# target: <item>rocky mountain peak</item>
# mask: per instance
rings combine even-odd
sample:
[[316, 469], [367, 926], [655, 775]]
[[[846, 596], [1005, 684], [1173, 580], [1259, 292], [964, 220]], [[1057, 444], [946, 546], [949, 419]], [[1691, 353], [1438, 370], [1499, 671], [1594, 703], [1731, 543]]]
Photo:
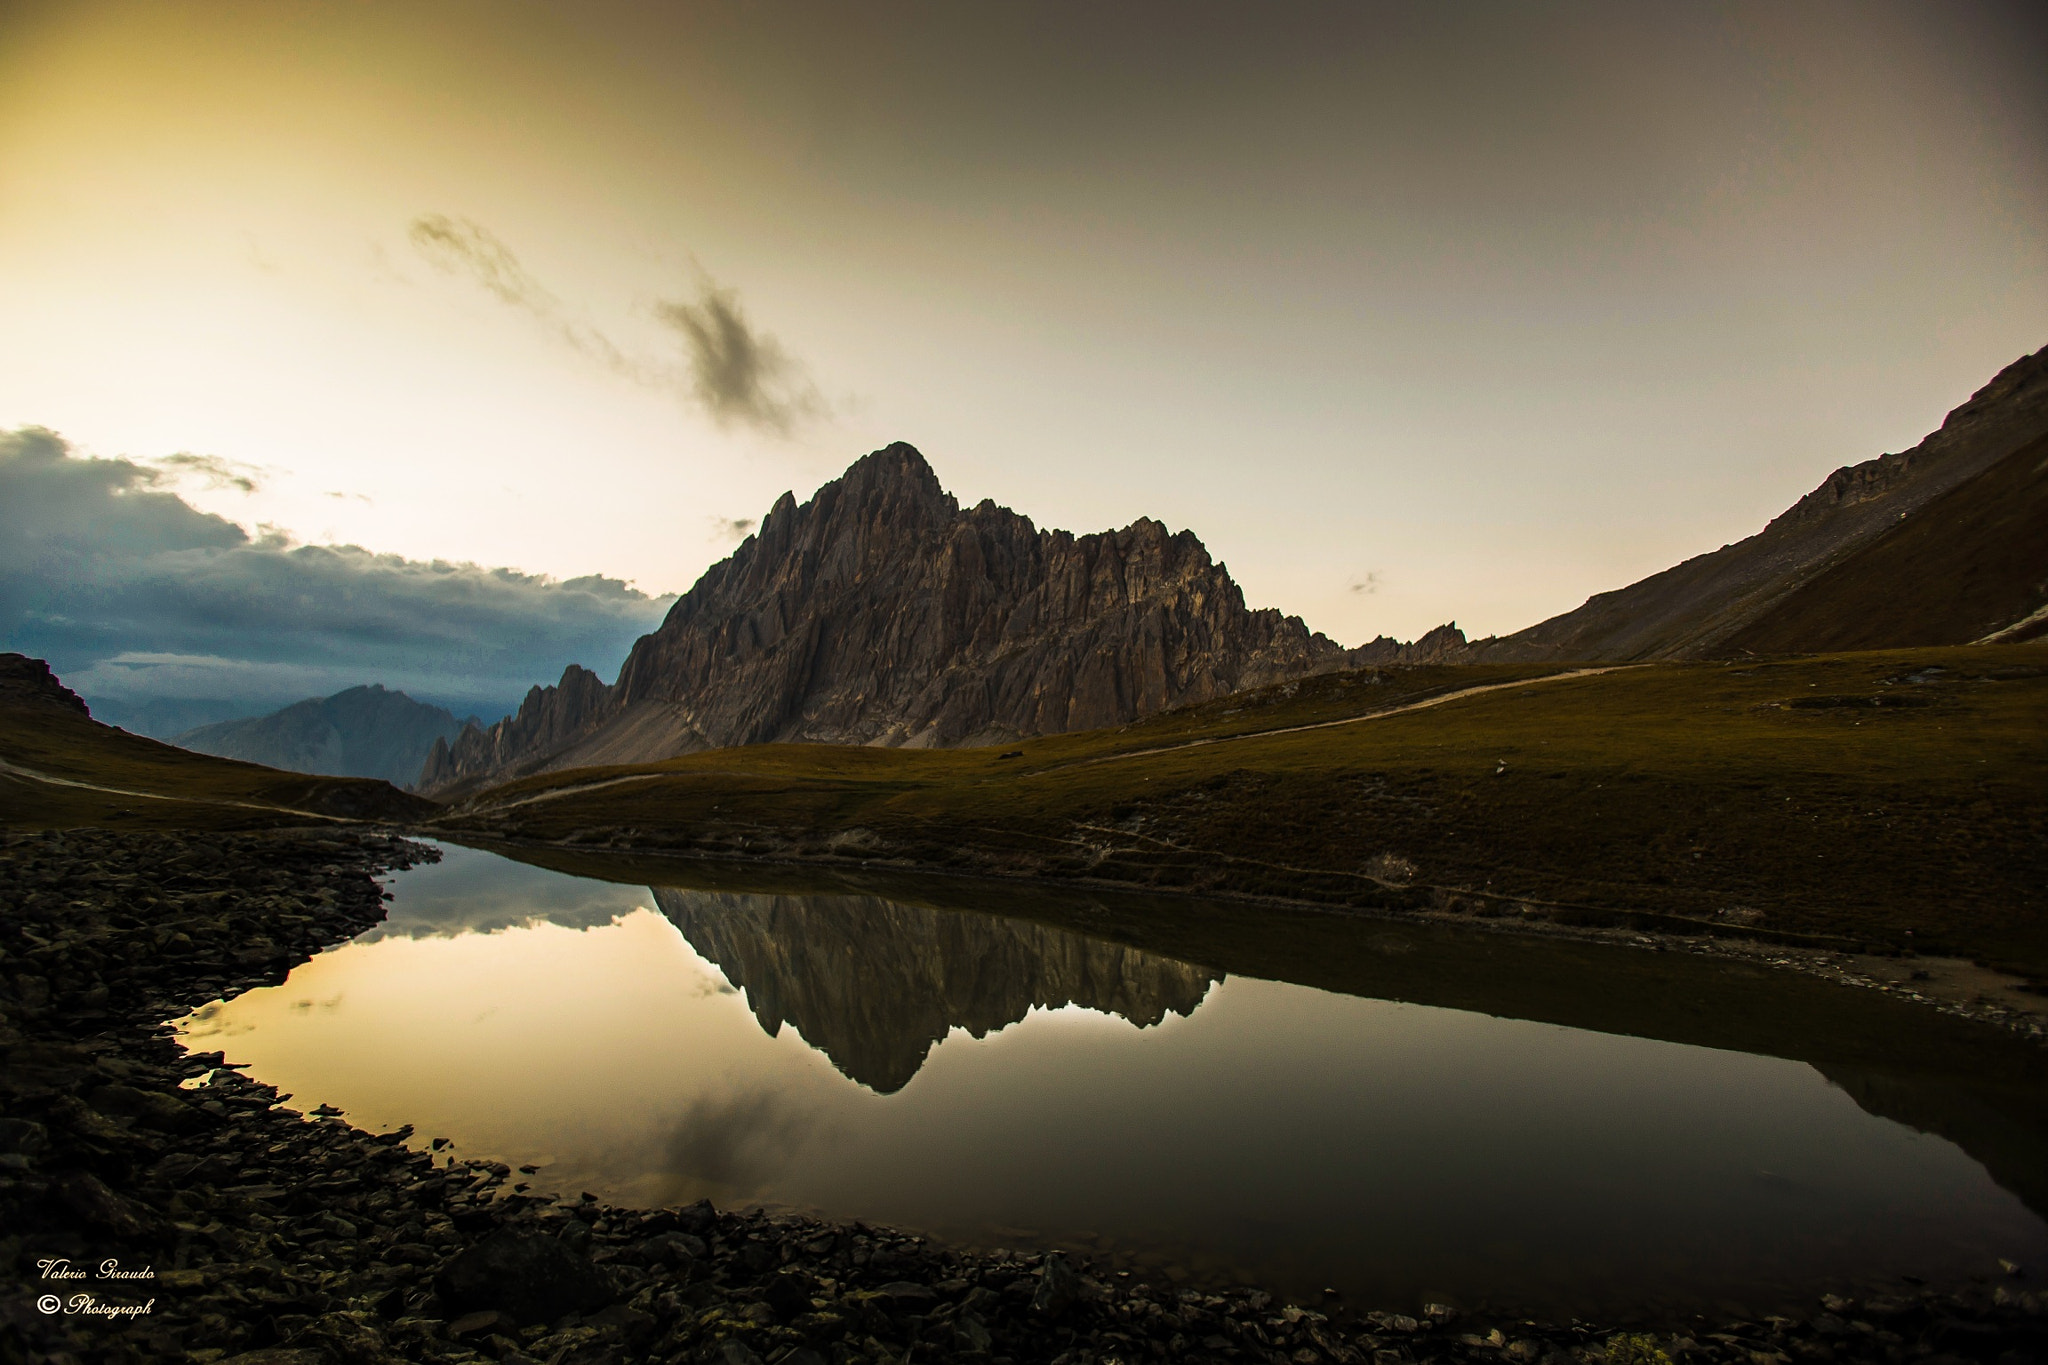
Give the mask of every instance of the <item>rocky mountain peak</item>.
[[637, 642], [609, 690], [582, 669], [530, 694], [517, 716], [464, 736], [430, 760], [420, 788], [445, 793], [546, 768], [647, 761], [710, 747], [788, 741], [927, 747], [985, 743], [1125, 723], [1152, 712], [1299, 675], [1366, 663], [1412, 662], [1407, 645], [1377, 640], [1358, 657], [1278, 610], [1247, 610], [1241, 590], [1195, 535], [1144, 517], [1119, 530], [1083, 535], [1038, 529], [1029, 519], [986, 499], [964, 512], [915, 448], [899, 442], [865, 456], [802, 505], [786, 493], [752, 536], [677, 601], [659, 629]]

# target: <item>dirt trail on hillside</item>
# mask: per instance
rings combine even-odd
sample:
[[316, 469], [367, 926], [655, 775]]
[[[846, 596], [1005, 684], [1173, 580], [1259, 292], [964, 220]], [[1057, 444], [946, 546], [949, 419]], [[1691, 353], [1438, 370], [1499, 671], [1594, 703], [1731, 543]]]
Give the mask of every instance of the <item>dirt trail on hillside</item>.
[[[1038, 777], [1080, 766], [1086, 766], [1210, 745], [1357, 724], [1412, 712], [1487, 693], [1595, 675], [1647, 665], [1625, 664], [1580, 669], [1537, 677], [1471, 687], [1374, 712], [1336, 720], [1199, 739], [1055, 765], [1026, 772], [1023, 777]], [[632, 783], [658, 780], [679, 774], [658, 772], [628, 775], [531, 793], [506, 802], [483, 802], [481, 798], [470, 810], [497, 813], [536, 803]]]
[[1212, 745], [1363, 723], [1408, 713], [1487, 693], [1591, 676], [1645, 666], [1641, 664], [1624, 664], [1580, 669], [1532, 678], [1470, 687], [1375, 712], [1335, 720], [1183, 741], [1178, 743], [1088, 759], [1054, 768], [1039, 769], [1026, 775], [1039, 776], [1068, 767], [1094, 765]]
[[16, 777], [40, 783], [132, 798], [204, 805], [224, 806], [288, 814], [343, 823], [357, 823], [347, 818], [288, 806], [218, 798], [196, 798], [112, 787], [54, 776], [14, 764], [0, 757], [0, 775]]

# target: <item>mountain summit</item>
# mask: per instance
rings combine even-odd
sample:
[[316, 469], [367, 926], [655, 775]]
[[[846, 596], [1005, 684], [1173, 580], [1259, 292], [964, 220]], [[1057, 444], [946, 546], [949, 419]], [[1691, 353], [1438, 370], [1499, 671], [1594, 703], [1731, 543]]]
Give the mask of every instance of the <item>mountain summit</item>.
[[1386, 639], [1349, 651], [1278, 611], [1247, 609], [1240, 589], [1195, 536], [1144, 518], [1123, 529], [1082, 536], [1037, 529], [1029, 519], [986, 500], [964, 511], [912, 446], [898, 442], [864, 457], [801, 506], [786, 492], [750, 538], [677, 601], [660, 628], [637, 641], [613, 686], [572, 665], [557, 686], [531, 690], [517, 715], [436, 746], [419, 778], [421, 790], [449, 793], [535, 771], [660, 759], [707, 748], [785, 741], [924, 747], [998, 743], [1019, 737], [1121, 724], [1160, 710], [1287, 678], [1367, 663], [1415, 661], [1464, 642], [1451, 626], [1409, 645]]

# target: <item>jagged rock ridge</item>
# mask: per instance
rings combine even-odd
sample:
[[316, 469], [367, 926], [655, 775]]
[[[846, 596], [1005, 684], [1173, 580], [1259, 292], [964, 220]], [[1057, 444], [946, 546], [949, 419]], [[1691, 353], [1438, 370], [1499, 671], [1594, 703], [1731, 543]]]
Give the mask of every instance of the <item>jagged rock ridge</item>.
[[722, 893], [654, 886], [655, 902], [701, 956], [721, 968], [772, 1038], [786, 1021], [848, 1077], [885, 1095], [901, 1089], [921, 1067], [931, 1048], [957, 1026], [978, 1039], [1023, 1019], [1030, 1009], [1075, 1005], [1120, 1016], [1141, 1028], [1193, 1012], [1222, 973], [1024, 920], [931, 909], [860, 895], [789, 896]]
[[[2015, 624], [2048, 601], [2048, 577], [2037, 548], [2048, 541], [2037, 516], [2014, 515], [2023, 497], [2038, 504], [2048, 467], [2027, 460], [2022, 468], [2000, 468], [2048, 433], [2048, 347], [2008, 365], [1914, 448], [1841, 468], [1752, 537], [1693, 558], [1617, 591], [1596, 595], [1579, 608], [1506, 637], [1475, 642], [1461, 657], [1476, 661], [1555, 659], [1618, 660], [1715, 657], [1740, 653], [1882, 648], [1969, 642]], [[2001, 484], [1993, 499], [2006, 515], [1967, 498], [1967, 487], [1989, 477]], [[1923, 511], [1941, 520], [1939, 528], [1919, 526]], [[2004, 619], [1979, 619], [1984, 610], [2005, 612]]]
[[1238, 586], [1191, 532], [1172, 534], [1154, 519], [1090, 536], [1038, 529], [1026, 518], [987, 500], [963, 511], [915, 449], [900, 442], [863, 458], [801, 506], [785, 493], [753, 536], [679, 599], [660, 628], [636, 643], [612, 687], [574, 666], [556, 687], [532, 690], [517, 715], [435, 749], [420, 777], [421, 790], [447, 793], [540, 770], [659, 759], [705, 748], [787, 741], [926, 747], [984, 743], [1126, 723], [1159, 710], [1301, 675], [1369, 664], [1417, 662], [1464, 643], [1453, 625], [1408, 646], [1386, 638], [1349, 651], [1276, 610], [1248, 610]]

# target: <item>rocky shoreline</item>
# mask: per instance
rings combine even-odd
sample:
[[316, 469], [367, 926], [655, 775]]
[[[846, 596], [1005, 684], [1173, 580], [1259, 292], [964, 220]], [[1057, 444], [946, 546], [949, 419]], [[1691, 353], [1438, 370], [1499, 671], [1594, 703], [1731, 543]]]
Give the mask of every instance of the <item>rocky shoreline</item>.
[[410, 1133], [368, 1134], [327, 1115], [301, 1115], [209, 1054], [186, 1054], [162, 1023], [213, 999], [279, 980], [296, 962], [377, 922], [384, 912], [374, 874], [433, 855], [390, 834], [325, 830], [231, 835], [114, 834], [88, 830], [9, 837], [0, 853], [0, 1361], [362, 1365], [385, 1361], [662, 1362], [786, 1365], [959, 1361], [1101, 1365], [1152, 1360], [1507, 1365], [1790, 1365], [1794, 1361], [1979, 1361], [2010, 1365], [2048, 1361], [2048, 1303], [2025, 1280], [1815, 1305], [1811, 1318], [1695, 1323], [1674, 1334], [1467, 1318], [1438, 1305], [1420, 1314], [1308, 1310], [1251, 1290], [1219, 1294], [1142, 1283], [1057, 1254], [967, 1253], [890, 1229], [710, 1208], [633, 1210], [521, 1193], [509, 1168], [409, 1146]]

